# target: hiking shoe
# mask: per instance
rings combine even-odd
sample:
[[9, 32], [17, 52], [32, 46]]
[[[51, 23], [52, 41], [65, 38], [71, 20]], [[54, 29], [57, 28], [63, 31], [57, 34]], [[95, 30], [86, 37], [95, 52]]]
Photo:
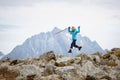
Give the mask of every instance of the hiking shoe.
[[72, 52], [71, 48], [68, 52], [68, 53], [72, 53]]
[[79, 52], [80, 51], [82, 47], [80, 47], [82, 46], [78, 47]]

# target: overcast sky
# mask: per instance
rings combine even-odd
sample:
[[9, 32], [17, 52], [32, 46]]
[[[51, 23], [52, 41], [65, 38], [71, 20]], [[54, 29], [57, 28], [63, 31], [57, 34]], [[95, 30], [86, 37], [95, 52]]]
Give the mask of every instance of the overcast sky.
[[88, 37], [92, 40], [96, 40], [103, 49], [110, 49], [114, 47], [120, 47], [120, 0], [58, 0], [60, 1], [56, 0], [0, 0], [0, 51], [1, 51], [6, 54], [7, 53], [9, 53], [15, 46], [20, 45], [28, 38], [32, 36], [33, 35], [38, 34], [41, 32], [45, 32], [50, 31], [55, 27], [59, 27], [57, 28], [63, 29], [69, 26], [73, 26], [72, 25], [76, 26], [76, 27], [80, 25], [81, 27], [81, 34]]

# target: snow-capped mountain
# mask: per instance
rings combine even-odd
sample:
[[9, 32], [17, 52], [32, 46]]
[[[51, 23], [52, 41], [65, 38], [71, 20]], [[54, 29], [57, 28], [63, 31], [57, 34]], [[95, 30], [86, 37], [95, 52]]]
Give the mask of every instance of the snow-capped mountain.
[[4, 55], [0, 50], [0, 60]]
[[4, 55], [3, 54], [0, 50], [0, 56]]
[[[29, 38], [21, 45], [17, 46], [7, 55], [2, 59], [6, 59], [4, 58], [9, 57], [13, 59], [18, 59], [27, 58], [39, 56], [45, 52], [49, 51], [53, 51], [57, 54], [68, 55], [68, 50], [72, 41], [71, 39], [71, 35], [67, 32], [67, 29], [64, 31], [60, 33], [56, 33], [60, 31], [61, 31], [61, 30], [55, 27], [52, 31], [45, 33], [43, 32], [39, 34], [35, 35], [30, 38]], [[82, 46], [82, 47], [81, 51], [76, 50], [78, 49], [73, 49], [73, 56], [83, 52], [84, 53], [89, 53], [100, 52], [104, 52], [102, 48], [100, 47], [96, 41], [91, 41], [88, 37], [84, 37], [79, 34], [78, 37], [77, 44]]]

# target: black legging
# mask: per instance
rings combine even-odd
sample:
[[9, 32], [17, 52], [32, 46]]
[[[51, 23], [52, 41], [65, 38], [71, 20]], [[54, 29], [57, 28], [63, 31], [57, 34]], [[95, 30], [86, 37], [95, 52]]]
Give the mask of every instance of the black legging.
[[77, 47], [75, 48], [79, 48], [78, 44], [77, 46], [76, 44], [76, 40], [73, 40], [71, 44], [71, 47], [69, 48]]

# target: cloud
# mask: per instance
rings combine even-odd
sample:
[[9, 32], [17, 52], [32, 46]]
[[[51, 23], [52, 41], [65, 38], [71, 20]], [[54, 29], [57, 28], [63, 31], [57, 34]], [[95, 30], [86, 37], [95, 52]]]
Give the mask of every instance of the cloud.
[[64, 2], [72, 4], [83, 4], [83, 3], [87, 5], [95, 4], [98, 5], [110, 8], [119, 8], [120, 10], [120, 6], [119, 3], [120, 5], [120, 0], [0, 0], [0, 6], [2, 7], [17, 6], [31, 6], [35, 4], [36, 3], [38, 3], [49, 2], [47, 3], [52, 2], [57, 3]]
[[[99, 4], [104, 7], [106, 7], [110, 9], [120, 9], [120, 0], [98, 0], [98, 5]], [[96, 1], [97, 1], [97, 0], [96, 0]]]
[[17, 26], [15, 25], [10, 25], [0, 24], [0, 31], [4, 31], [17, 28]]
[[113, 18], [118, 19], [120, 22], [120, 15], [114, 15]]
[[34, 1], [32, 0], [0, 0], [0, 6], [3, 7], [16, 6], [25, 6], [32, 5]]

